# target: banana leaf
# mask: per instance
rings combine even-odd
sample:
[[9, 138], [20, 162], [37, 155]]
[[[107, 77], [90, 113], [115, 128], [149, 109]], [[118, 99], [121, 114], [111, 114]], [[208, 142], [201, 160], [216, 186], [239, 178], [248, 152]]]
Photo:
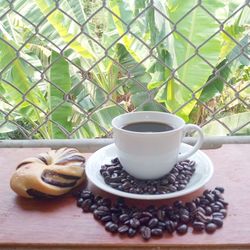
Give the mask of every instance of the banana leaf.
[[[245, 112], [241, 113], [230, 115], [224, 117], [219, 119], [219, 121], [223, 123], [233, 132], [234, 132], [234, 135], [250, 135], [250, 112]], [[228, 129], [220, 123], [217, 121], [212, 121], [203, 127], [202, 130], [203, 131], [205, 135], [211, 135], [224, 136], [231, 135]]]
[[[79, 34], [80, 30], [80, 27], [64, 14], [56, 8], [47, 18], [47, 19], [57, 32], [65, 43], [69, 44], [68, 46], [84, 58], [97, 60], [96, 59], [95, 54], [92, 50], [92, 49], [89, 43], [82, 38], [74, 39], [75, 36]], [[35, 1], [40, 10], [43, 14], [45, 16], [52, 10], [54, 6], [54, 2], [50, 0], [51, 1], [41, 0], [37, 0]]]
[[[0, 53], [1, 57], [0, 64], [0, 71], [4, 69], [2, 76], [2, 81], [0, 81], [2, 92], [1, 90], [1, 95], [5, 98], [12, 107], [15, 107], [15, 110], [28, 120], [32, 122], [34, 125], [42, 123], [42, 118], [47, 109], [47, 106], [44, 97], [42, 93], [38, 87], [34, 87], [34, 83], [30, 79], [29, 75], [25, 72], [33, 73], [33, 69], [24, 61], [20, 58], [16, 58], [16, 53], [14, 49], [9, 45], [7, 43], [0, 39]], [[40, 131], [43, 136], [47, 138], [48, 134], [47, 133], [46, 128], [41, 128]], [[5, 41], [9, 42], [9, 44], [13, 44], [13, 41], [9, 41], [4, 37]], [[12, 62], [9, 66], [7, 65]]]
[[51, 61], [52, 65], [50, 72], [50, 79], [53, 84], [49, 84], [49, 95], [50, 111], [52, 111], [51, 117], [52, 123], [51, 122], [52, 130], [52, 138], [60, 139], [67, 138], [67, 132], [72, 132], [72, 125], [71, 121], [72, 113], [72, 108], [70, 103], [65, 98], [71, 88], [71, 82], [69, 70], [69, 65], [67, 61], [59, 54], [53, 50], [52, 57]]
[[[228, 80], [230, 76], [233, 77], [235, 72], [241, 65], [245, 65], [246, 66], [250, 65], [250, 61], [248, 57], [250, 57], [250, 53], [249, 49], [247, 46], [248, 42], [249, 44], [250, 36], [246, 35], [239, 41], [239, 45], [234, 46], [230, 53], [228, 54], [227, 59], [225, 59], [216, 66], [216, 74], [214, 73], [210, 76], [209, 77], [206, 85], [203, 89], [199, 99], [204, 102], [208, 102], [210, 100], [215, 96], [218, 94], [222, 93], [222, 92], [224, 88], [225, 82], [230, 82], [229, 80]], [[245, 55], [241, 53], [241, 47], [245, 47]], [[231, 80], [231, 84], [237, 83], [232, 81]]]
[[[198, 7], [194, 8], [188, 15], [186, 10], [191, 10], [195, 5], [196, 1], [183, 1], [177, 0], [168, 2], [168, 10], [170, 19], [175, 23], [177, 23], [176, 28], [178, 32], [174, 32], [174, 48], [176, 60], [176, 64], [173, 68], [178, 68], [176, 75], [177, 79], [173, 79], [174, 91], [174, 95], [169, 103], [169, 97], [166, 101], [166, 105], [170, 110], [175, 111], [182, 105], [186, 105], [176, 113], [181, 116], [186, 120], [189, 120], [189, 115], [197, 101], [192, 100], [192, 92], [197, 91], [207, 80], [213, 69], [211, 67], [205, 60], [209, 62], [212, 65], [216, 66], [218, 62], [218, 58], [220, 53], [220, 36], [215, 34], [218, 30], [218, 23], [205, 12], [205, 11]], [[226, 7], [226, 3], [222, 3], [221, 1], [216, 0], [214, 1], [204, 1], [205, 5], [210, 7], [210, 11], [216, 16], [216, 12], [217, 8]], [[199, 47], [198, 52], [205, 59], [204, 61], [200, 56], [195, 55], [196, 52], [193, 46]], [[199, 98], [200, 92], [196, 92], [196, 98]], [[186, 37], [188, 41], [185, 40], [182, 36]]]

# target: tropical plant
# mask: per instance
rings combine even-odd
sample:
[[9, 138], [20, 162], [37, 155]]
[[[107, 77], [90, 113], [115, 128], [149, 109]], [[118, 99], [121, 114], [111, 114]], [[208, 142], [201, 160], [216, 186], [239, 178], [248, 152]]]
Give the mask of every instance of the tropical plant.
[[[238, 9], [237, 4], [234, 0], [226, 1], [185, 1], [178, 0], [172, 1], [155, 0], [152, 7], [152, 1], [146, 0], [131, 1], [109, 0], [106, 7], [101, 0], [85, 1], [64, 0], [57, 3], [51, 0], [35, 0], [28, 3], [23, 0], [16, 0], [13, 5], [15, 12], [5, 13], [5, 3], [0, 0], [0, 16], [4, 16], [0, 21], [0, 70], [2, 74], [0, 80], [0, 122], [2, 122], [0, 133], [8, 133], [21, 127], [22, 137], [43, 138], [61, 138], [102, 137], [110, 132], [112, 118], [124, 112], [135, 110], [154, 110], [175, 112], [187, 121], [205, 122], [209, 114], [200, 119], [201, 109], [216, 97], [221, 96], [227, 87], [225, 80], [235, 89], [239, 81], [238, 73], [249, 69], [249, 61], [244, 55], [238, 56], [242, 47], [249, 43], [249, 8]], [[249, 75], [245, 74], [240, 93], [248, 101], [249, 94], [243, 85], [249, 81]], [[222, 32], [219, 22], [224, 22]], [[249, 50], [244, 53], [249, 56]]]
[[[241, 54], [239, 44], [245, 47], [245, 51], [248, 51], [246, 46], [249, 42], [249, 10], [244, 8], [238, 12], [234, 1], [229, 2], [213, 1], [203, 1], [201, 6], [198, 1], [173, 1], [169, 0], [166, 7], [163, 1], [154, 1], [154, 9], [148, 9], [139, 20], [134, 23], [134, 33], [138, 37], [151, 48], [153, 47], [156, 55], [157, 60], [153, 61], [151, 67], [147, 67], [153, 77], [147, 86], [151, 90], [156, 90], [155, 99], [159, 102], [164, 104], [169, 111], [174, 112], [181, 116], [189, 122], [191, 112], [197, 103], [197, 101], [207, 103], [217, 94], [222, 92], [231, 70], [231, 77], [238, 67], [249, 64], [249, 59], [242, 60], [244, 56], [237, 57]], [[113, 4], [113, 11], [121, 18], [126, 15], [129, 3], [124, 1], [111, 1]], [[133, 8], [134, 17], [132, 14], [129, 21], [132, 22], [136, 15], [150, 5], [150, 1], [139, 1]], [[223, 22], [226, 19], [231, 16], [233, 12], [237, 12], [224, 26], [225, 33], [219, 31], [219, 21]], [[133, 35], [130, 37], [124, 37], [129, 41], [133, 40]], [[125, 46], [129, 47], [131, 45], [124, 42]], [[170, 18], [168, 23], [165, 17]], [[122, 27], [117, 27], [118, 30], [122, 30]], [[235, 44], [234, 38], [239, 43]], [[147, 48], [145, 51], [141, 50], [145, 55]], [[204, 9], [208, 9], [208, 14]], [[215, 18], [211, 18], [212, 13]], [[245, 54], [249, 55], [249, 51]]]

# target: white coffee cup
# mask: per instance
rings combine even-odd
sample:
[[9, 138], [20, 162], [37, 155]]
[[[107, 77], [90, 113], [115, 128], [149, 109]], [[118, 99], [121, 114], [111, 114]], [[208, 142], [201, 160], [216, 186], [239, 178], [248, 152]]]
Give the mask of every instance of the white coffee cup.
[[[144, 111], [140, 112], [135, 112], [123, 114], [116, 117], [112, 120], [114, 142], [117, 148], [117, 155], [124, 169], [133, 176], [140, 179], [154, 179], [159, 178], [170, 172], [176, 163], [186, 159], [195, 153], [201, 146], [203, 142], [203, 134], [201, 130], [197, 125], [189, 124], [185, 124], [184, 120], [177, 116], [169, 113], [150, 111]], [[130, 124], [139, 122], [149, 122], [164, 123], [172, 127], [172, 130], [161, 132], [137, 132], [124, 129], [123, 127]], [[182, 140], [186, 133], [186, 132], [195, 130], [198, 132], [198, 136], [197, 141], [190, 151], [183, 153], [179, 153]]]

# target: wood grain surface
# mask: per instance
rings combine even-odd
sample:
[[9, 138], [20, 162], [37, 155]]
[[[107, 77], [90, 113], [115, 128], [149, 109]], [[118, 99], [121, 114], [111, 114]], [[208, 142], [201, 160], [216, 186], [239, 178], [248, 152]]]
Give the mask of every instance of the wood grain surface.
[[[213, 234], [208, 234], [204, 233], [198, 234], [193, 233], [191, 229], [186, 235], [180, 236], [176, 234], [170, 235], [166, 235], [159, 239], [152, 239], [146, 242], [142, 240], [140, 236], [132, 238], [122, 237], [118, 235], [113, 235], [105, 231], [103, 227], [98, 222], [93, 219], [92, 214], [84, 214], [76, 205], [75, 199], [70, 195], [52, 200], [32, 200], [19, 197], [10, 189], [9, 184], [10, 178], [18, 163], [25, 158], [46, 151], [46, 149], [0, 149], [0, 249], [76, 249], [158, 249], [178, 249], [182, 248], [191, 249], [250, 249], [250, 145], [224, 145], [221, 149], [203, 151], [211, 158], [214, 165], [214, 174], [211, 180], [204, 188], [213, 188], [216, 186], [221, 186], [225, 187], [225, 199], [229, 202], [228, 215], [224, 222], [223, 228], [219, 229]], [[140, 201], [128, 200], [128, 204], [135, 204], [139, 206], [145, 206], [149, 204], [157, 204], [160, 202], [154, 201]], [[182, 200], [187, 201], [203, 192], [203, 188], [201, 190], [181, 198]], [[94, 191], [108, 197], [110, 195], [95, 188], [89, 182], [88, 187]], [[173, 200], [160, 201], [167, 204], [174, 202]]]

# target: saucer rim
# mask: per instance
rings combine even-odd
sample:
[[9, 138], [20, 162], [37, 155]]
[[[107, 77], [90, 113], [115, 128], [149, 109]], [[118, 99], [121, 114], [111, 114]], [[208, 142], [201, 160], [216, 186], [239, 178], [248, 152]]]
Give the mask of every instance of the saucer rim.
[[[192, 156], [187, 159], [193, 158], [197, 155], [200, 155], [201, 158], [205, 160], [208, 167], [209, 172], [208, 172], [206, 177], [197, 187], [196, 183], [189, 187], [182, 190], [171, 193], [163, 194], [137, 194], [125, 192], [115, 189], [111, 187], [104, 182], [100, 182], [97, 178], [93, 176], [92, 171], [90, 169], [93, 165], [94, 160], [97, 154], [100, 154], [100, 152], [110, 150], [110, 148], [116, 148], [116, 145], [113, 143], [108, 145], [101, 148], [92, 154], [86, 162], [85, 167], [85, 172], [88, 180], [92, 182], [95, 186], [104, 191], [111, 194], [122, 197], [126, 198], [142, 200], [159, 200], [176, 198], [182, 196], [189, 194], [196, 191], [201, 188], [210, 180], [213, 175], [214, 171], [214, 167], [212, 162], [206, 154], [200, 150], [196, 151]], [[101, 164], [97, 165], [95, 162], [95, 167], [98, 168], [98, 174], [101, 176], [99, 170], [101, 168]], [[189, 144], [183, 143], [182, 144], [183, 147], [191, 147]], [[96, 169], [95, 173], [97, 172]], [[195, 176], [195, 171], [194, 174]]]

